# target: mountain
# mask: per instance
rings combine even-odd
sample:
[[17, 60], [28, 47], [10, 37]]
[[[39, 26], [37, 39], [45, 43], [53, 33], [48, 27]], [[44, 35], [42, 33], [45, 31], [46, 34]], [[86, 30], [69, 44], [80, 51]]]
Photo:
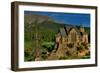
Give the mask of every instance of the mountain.
[[24, 19], [25, 19], [25, 23], [30, 23], [28, 24], [34, 23], [37, 19], [38, 23], [41, 23], [45, 21], [53, 21], [50, 17], [41, 15], [35, 14], [25, 14]]
[[[72, 26], [74, 25], [59, 23], [57, 22], [51, 18], [47, 16], [35, 14], [25, 14], [24, 17], [24, 21], [25, 27], [24, 25], [25, 29], [24, 32], [25, 30], [25, 38], [27, 39], [32, 38], [32, 36], [35, 35], [37, 29], [38, 33], [39, 37], [40, 36], [48, 39], [48, 36], [50, 39], [52, 35], [53, 39], [56, 33], [58, 33], [59, 29], [60, 28], [66, 26]], [[85, 28], [88, 33], [90, 32], [90, 28], [86, 27]], [[75, 26], [78, 27], [80, 26]], [[33, 35], [31, 36], [29, 35]]]
[[24, 17], [24, 21], [26, 30], [30, 29], [31, 28], [33, 27], [31, 26], [35, 26], [39, 28], [40, 31], [41, 29], [41, 31], [45, 29], [46, 30], [50, 29], [56, 31], [56, 33], [59, 28], [64, 26], [65, 24], [58, 23], [56, 22], [51, 18], [47, 16], [40, 15], [36, 14], [25, 14]]

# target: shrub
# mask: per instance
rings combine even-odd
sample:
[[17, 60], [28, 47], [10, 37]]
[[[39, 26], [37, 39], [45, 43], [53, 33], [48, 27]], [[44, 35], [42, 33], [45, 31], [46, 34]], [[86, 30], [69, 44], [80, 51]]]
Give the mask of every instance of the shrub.
[[35, 60], [35, 57], [32, 55], [33, 54], [27, 51], [25, 51], [25, 61], [31, 61]]
[[81, 45], [78, 47], [77, 48], [79, 51], [84, 50], [84, 46], [82, 45]]
[[54, 44], [49, 42], [50, 43], [46, 42], [42, 44], [43, 45], [41, 46], [49, 52], [51, 52], [54, 48]]

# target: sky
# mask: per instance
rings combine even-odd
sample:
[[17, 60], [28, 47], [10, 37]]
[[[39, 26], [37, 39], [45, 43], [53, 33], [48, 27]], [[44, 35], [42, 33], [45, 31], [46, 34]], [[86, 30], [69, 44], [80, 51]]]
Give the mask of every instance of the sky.
[[76, 13], [67, 13], [53, 12], [44, 12], [40, 11], [42, 12], [38, 11], [24, 11], [25, 14], [35, 14], [47, 16], [51, 18], [55, 21], [61, 23], [75, 25], [81, 25], [85, 27], [90, 27], [90, 14]]

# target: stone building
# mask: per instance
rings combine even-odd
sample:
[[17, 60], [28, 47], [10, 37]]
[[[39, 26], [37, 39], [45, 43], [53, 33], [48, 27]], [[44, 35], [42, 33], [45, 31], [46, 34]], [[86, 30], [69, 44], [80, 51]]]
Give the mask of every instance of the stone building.
[[60, 29], [57, 35], [56, 36], [56, 45], [55, 46], [56, 50], [56, 54], [58, 57], [59, 58], [64, 57], [66, 55], [71, 54], [69, 55], [73, 55], [77, 54], [77, 46], [78, 46], [83, 43], [88, 44], [88, 33], [86, 33], [84, 27], [80, 27], [78, 28], [75, 26], [67, 26], [63, 28], [60, 28]]
[[[84, 27], [69, 26], [65, 26], [65, 27], [59, 29], [58, 33], [56, 34], [55, 41], [55, 48], [48, 54], [47, 55], [47, 59], [45, 60], [52, 60], [67, 59], [77, 59], [81, 58], [87, 54], [89, 54], [90, 49], [85, 49], [86, 45], [88, 45], [89, 43], [89, 39], [87, 39], [91, 37], [90, 36], [85, 30]], [[36, 61], [41, 60], [42, 60], [42, 58], [38, 56], [40, 55], [39, 53], [38, 55], [39, 51], [37, 51], [38, 53], [36, 53], [37, 57], [35, 59]], [[82, 47], [86, 50], [80, 51], [78, 50], [78, 46], [79, 47], [82, 45], [85, 44], [85, 46]]]

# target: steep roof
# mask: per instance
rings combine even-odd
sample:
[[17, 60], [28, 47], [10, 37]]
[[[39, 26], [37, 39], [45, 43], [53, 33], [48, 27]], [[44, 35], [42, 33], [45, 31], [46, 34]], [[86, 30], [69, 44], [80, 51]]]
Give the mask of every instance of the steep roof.
[[67, 32], [68, 34], [69, 30], [74, 26], [68, 25], [64, 27], [66, 28], [65, 29]]
[[59, 32], [60, 34], [58, 35], [61, 35], [63, 37], [67, 37], [71, 30], [74, 29], [75, 29], [79, 36], [81, 37], [82, 36], [80, 31], [79, 28], [75, 27], [77, 26], [68, 25], [63, 28], [60, 28]]
[[65, 28], [67, 35], [69, 34], [72, 29], [75, 29], [79, 35], [81, 35], [80, 32], [80, 30], [75, 26], [67, 25], [69, 26], [65, 26]]
[[60, 33], [62, 37], [66, 37], [67, 36], [66, 32], [64, 28], [60, 28]]

